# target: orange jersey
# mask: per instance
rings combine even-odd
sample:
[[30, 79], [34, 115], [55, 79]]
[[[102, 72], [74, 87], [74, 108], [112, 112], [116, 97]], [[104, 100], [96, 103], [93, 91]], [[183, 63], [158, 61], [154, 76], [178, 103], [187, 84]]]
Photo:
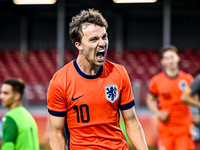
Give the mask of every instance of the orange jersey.
[[165, 73], [166, 72], [162, 72], [156, 75], [151, 79], [149, 87], [149, 91], [158, 98], [158, 106], [161, 111], [169, 111], [169, 119], [167, 123], [166, 124], [161, 121], [159, 121], [160, 129], [161, 133], [162, 131], [164, 132], [171, 131], [178, 134], [181, 133], [186, 133], [190, 132], [189, 128], [192, 123], [190, 110], [187, 104], [183, 103], [180, 98], [182, 93], [189, 85], [193, 80], [193, 77], [189, 74], [179, 71], [178, 75], [176, 77], [172, 78], [168, 77]]
[[104, 65], [100, 67], [99, 72], [95, 75], [92, 76], [84, 74], [79, 68], [75, 60], [74, 60], [55, 73], [55, 74], [50, 82], [49, 88], [47, 93], [47, 97], [48, 109], [50, 114], [56, 116], [66, 116], [66, 121], [68, 126], [69, 134], [69, 148], [73, 150], [88, 150], [93, 149], [100, 150], [105, 149], [116, 150], [129, 150], [128, 145], [125, 139], [122, 131], [119, 126], [119, 109], [124, 110], [131, 108], [135, 105], [131, 87], [130, 81], [126, 72], [123, 66], [112, 63], [106, 60]]

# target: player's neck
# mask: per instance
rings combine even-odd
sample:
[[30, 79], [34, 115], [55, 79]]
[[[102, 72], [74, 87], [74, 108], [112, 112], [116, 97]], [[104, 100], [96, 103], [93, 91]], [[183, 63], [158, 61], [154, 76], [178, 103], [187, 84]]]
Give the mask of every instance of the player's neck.
[[11, 110], [17, 107], [21, 106], [21, 100], [14, 102], [9, 108], [9, 110]]
[[99, 66], [93, 66], [86, 60], [81, 60], [81, 59], [79, 56], [76, 61], [77, 64], [79, 68], [84, 74], [89, 75], [96, 75], [98, 72], [100, 68]]
[[169, 70], [171, 69], [165, 69], [165, 71], [166, 75], [170, 77], [174, 77], [178, 75], [179, 69]]

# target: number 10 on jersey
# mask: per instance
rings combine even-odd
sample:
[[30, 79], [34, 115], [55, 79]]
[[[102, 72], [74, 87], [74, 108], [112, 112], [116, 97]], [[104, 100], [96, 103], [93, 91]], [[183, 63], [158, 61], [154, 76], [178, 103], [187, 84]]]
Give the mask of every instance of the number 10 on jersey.
[[[81, 122], [83, 123], [87, 123], [90, 121], [89, 106], [87, 104], [83, 104], [79, 106], [77, 105], [74, 106], [73, 109], [76, 110], [77, 116], [77, 122], [80, 123], [80, 118], [81, 120]], [[86, 113], [83, 112], [86, 111]], [[86, 114], [86, 116], [83, 115]]]

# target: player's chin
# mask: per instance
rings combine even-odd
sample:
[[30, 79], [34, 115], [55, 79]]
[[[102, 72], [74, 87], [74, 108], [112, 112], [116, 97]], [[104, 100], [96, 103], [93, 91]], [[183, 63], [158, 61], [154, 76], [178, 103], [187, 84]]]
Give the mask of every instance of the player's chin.
[[105, 56], [102, 60], [102, 58], [100, 59], [96, 58], [95, 63], [97, 66], [103, 66], [105, 62]]
[[99, 66], [103, 66], [105, 62], [105, 60], [101, 60], [103, 61], [96, 61], [96, 65]]
[[171, 70], [175, 70], [179, 68], [178, 67], [174, 65], [173, 65], [169, 66], [170, 71]]

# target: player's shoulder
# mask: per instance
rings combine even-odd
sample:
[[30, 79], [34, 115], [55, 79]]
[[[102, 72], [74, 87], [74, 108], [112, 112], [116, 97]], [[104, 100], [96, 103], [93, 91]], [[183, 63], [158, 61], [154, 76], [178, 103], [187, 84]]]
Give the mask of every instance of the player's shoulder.
[[154, 81], [158, 81], [164, 78], [165, 77], [166, 77], [165, 73], [162, 71], [152, 77], [151, 80]]
[[179, 75], [182, 77], [189, 79], [193, 79], [193, 76], [190, 74], [183, 71], [179, 71]]
[[28, 110], [25, 110], [27, 109], [22, 106], [17, 106], [19, 107], [16, 107], [9, 111], [5, 114], [5, 117], [9, 117], [8, 116], [12, 118], [18, 117], [19, 116], [27, 112], [29, 113]]
[[118, 70], [119, 71], [124, 70], [125, 67], [122, 65], [112, 62], [108, 60], [106, 60], [105, 63], [106, 68], [111, 69]]
[[12, 117], [15, 113], [16, 115], [16, 110], [15, 112], [16, 108], [13, 109], [7, 112], [4, 116], [5, 117]]
[[107, 59], [105, 62], [104, 72], [107, 72], [109, 75], [114, 76], [116, 77], [114, 78], [123, 79], [125, 77], [126, 79], [127, 73], [127, 72], [124, 66], [113, 62], [108, 61]]
[[195, 76], [196, 81], [197, 80], [200, 80], [200, 72], [199, 74]]
[[200, 85], [200, 73], [195, 76], [193, 84], [198, 85]]

